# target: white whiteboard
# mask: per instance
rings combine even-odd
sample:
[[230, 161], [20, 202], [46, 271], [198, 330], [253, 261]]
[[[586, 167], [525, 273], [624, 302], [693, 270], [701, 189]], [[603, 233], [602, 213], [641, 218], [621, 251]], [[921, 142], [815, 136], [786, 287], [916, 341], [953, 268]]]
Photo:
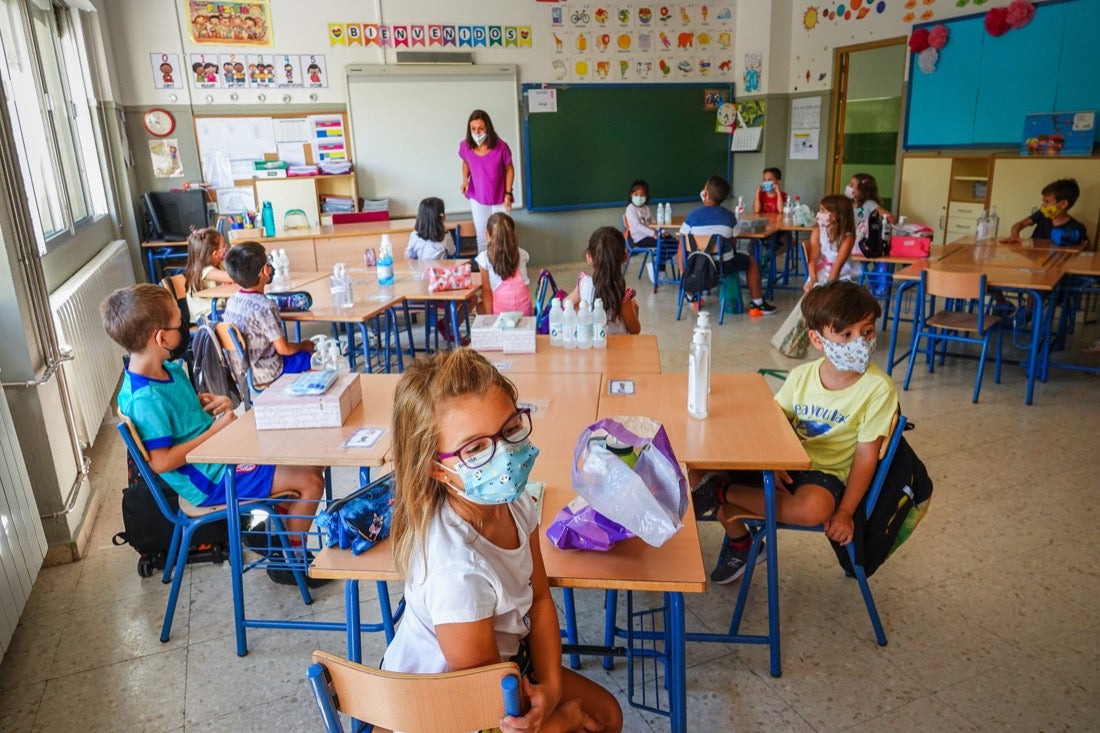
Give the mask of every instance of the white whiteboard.
[[420, 199], [433, 195], [444, 199], [447, 214], [469, 212], [469, 204], [460, 192], [461, 166], [457, 147], [465, 135], [469, 114], [477, 108], [488, 112], [498, 136], [510, 145], [515, 169], [515, 206], [522, 206], [522, 161], [516, 67], [510, 65], [462, 66], [420, 65], [353, 65], [346, 67], [351, 136], [360, 195], [365, 198], [389, 198], [390, 217], [415, 216]]

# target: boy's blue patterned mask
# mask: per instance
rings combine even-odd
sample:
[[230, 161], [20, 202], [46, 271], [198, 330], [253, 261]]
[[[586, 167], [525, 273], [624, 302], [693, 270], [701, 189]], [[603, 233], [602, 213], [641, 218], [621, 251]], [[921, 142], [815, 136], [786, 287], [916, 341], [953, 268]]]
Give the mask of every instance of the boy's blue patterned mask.
[[502, 440], [497, 440], [493, 457], [487, 463], [477, 468], [469, 468], [460, 462], [454, 467], [439, 463], [446, 469], [458, 475], [463, 481], [464, 491], [455, 492], [474, 504], [493, 505], [513, 502], [521, 496], [526, 488], [527, 480], [539, 451], [528, 439], [516, 444]]

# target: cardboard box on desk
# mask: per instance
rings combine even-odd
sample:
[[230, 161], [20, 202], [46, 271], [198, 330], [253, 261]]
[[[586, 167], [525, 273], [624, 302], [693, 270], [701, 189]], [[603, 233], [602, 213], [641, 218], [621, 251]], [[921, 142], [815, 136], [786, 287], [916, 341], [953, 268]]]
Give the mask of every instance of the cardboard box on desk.
[[475, 317], [471, 327], [471, 347], [480, 351], [502, 351], [506, 353], [536, 353], [536, 330], [535, 317], [522, 317], [514, 328], [500, 328], [498, 325], [499, 315], [480, 315]]
[[341, 427], [351, 412], [363, 401], [359, 374], [350, 373], [339, 376], [323, 395], [303, 396], [288, 394], [286, 390], [301, 375], [297, 374], [285, 374], [275, 381], [262, 393], [255, 398], [253, 407], [257, 430], [332, 427]]

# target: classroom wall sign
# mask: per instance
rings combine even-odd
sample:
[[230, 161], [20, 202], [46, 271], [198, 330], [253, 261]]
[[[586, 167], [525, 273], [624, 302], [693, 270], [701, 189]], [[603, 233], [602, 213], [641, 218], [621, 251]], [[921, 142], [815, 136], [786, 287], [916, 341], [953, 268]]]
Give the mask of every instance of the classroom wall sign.
[[183, 80], [185, 75], [180, 65], [180, 57], [179, 53], [153, 52], [150, 56], [151, 67], [154, 89], [182, 89], [184, 85]]
[[607, 4], [595, 3], [548, 8], [551, 57], [549, 61], [551, 78], [556, 81], [615, 82], [731, 80], [733, 75], [733, 12], [730, 3], [674, 4], [620, 2]]
[[196, 44], [266, 46], [273, 46], [273, 33], [269, 0], [248, 0], [244, 2], [208, 2], [204, 0], [184, 0], [188, 27], [191, 41]]
[[531, 26], [429, 24], [424, 23], [391, 25], [372, 23], [328, 23], [328, 35], [330, 46], [372, 46], [399, 48], [429, 47], [484, 48], [500, 47], [533, 48], [533, 35]]
[[[223, 53], [217, 54], [191, 53], [190, 58], [190, 75], [192, 87], [197, 90], [222, 89], [303, 89], [328, 87], [328, 71], [324, 54], [276, 53]], [[154, 82], [158, 72], [154, 67]]]

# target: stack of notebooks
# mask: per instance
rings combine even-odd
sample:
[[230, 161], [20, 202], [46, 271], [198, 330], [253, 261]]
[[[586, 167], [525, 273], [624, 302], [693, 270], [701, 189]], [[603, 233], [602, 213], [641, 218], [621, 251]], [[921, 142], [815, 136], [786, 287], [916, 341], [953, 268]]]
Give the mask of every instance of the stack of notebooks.
[[351, 197], [331, 195], [325, 194], [320, 196], [321, 209], [322, 213], [334, 213], [355, 212], [355, 200]]

